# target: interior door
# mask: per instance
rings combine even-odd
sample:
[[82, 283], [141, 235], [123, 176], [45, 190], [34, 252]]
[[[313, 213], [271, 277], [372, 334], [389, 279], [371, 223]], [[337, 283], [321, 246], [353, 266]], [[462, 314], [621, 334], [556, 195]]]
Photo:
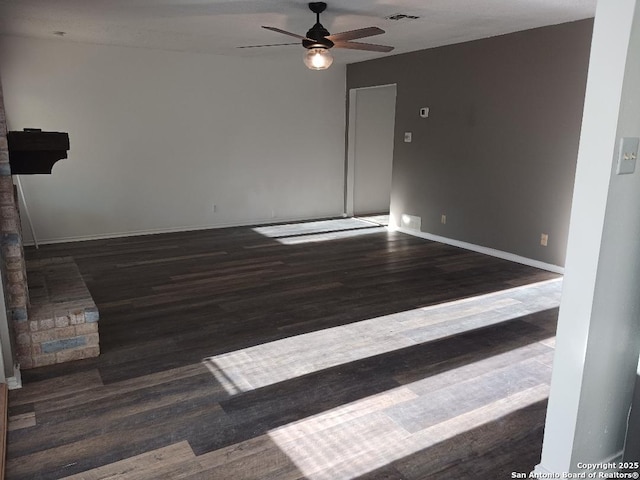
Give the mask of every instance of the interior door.
[[350, 151], [352, 159], [352, 190], [353, 214], [362, 216], [377, 213], [388, 213], [390, 202], [395, 118], [396, 88], [395, 84], [378, 87], [356, 89], [351, 97], [352, 104], [350, 117], [354, 123], [351, 127]]

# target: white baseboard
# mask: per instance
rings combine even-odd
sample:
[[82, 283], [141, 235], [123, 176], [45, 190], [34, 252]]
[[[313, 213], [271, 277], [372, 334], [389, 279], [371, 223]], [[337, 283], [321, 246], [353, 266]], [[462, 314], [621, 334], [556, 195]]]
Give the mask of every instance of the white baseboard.
[[[204, 230], [280, 223], [308, 221], [330, 218], [344, 218], [345, 214], [336, 214], [334, 217], [329, 215], [314, 217], [266, 219], [247, 222], [230, 223], [209, 225], [173, 227], [155, 229], [77, 236], [48, 239], [38, 239], [38, 244], [53, 244], [128, 237]], [[416, 230], [398, 227], [393, 229], [403, 233], [469, 250], [526, 265], [560, 274], [564, 274], [564, 268], [559, 266], [542, 262], [506, 252], [444, 237]], [[25, 241], [24, 246], [34, 246], [34, 241]]]
[[619, 452], [615, 453], [601, 463], [618, 463], [623, 461], [624, 451], [625, 450], [620, 450]]
[[17, 364], [14, 368], [14, 376], [10, 377], [9, 376], [6, 380], [8, 389], [11, 390], [18, 389], [22, 388], [22, 383], [20, 370], [20, 366]]
[[552, 472], [544, 467], [540, 464], [539, 464], [534, 467], [534, 469], [532, 473], [531, 472], [530, 478], [553, 478], [553, 472]]
[[414, 236], [437, 242], [450, 245], [491, 256], [537, 268], [559, 274], [564, 274], [564, 268], [559, 266], [520, 256], [515, 254], [456, 240], [412, 229], [398, 227], [393, 229], [400, 232]]
[[[606, 472], [618, 471], [618, 468], [597, 468], [588, 470], [584, 469], [580, 469], [570, 472], [565, 472], [563, 471], [559, 472], [546, 468], [541, 464], [536, 465], [532, 474], [532, 478], [563, 478], [561, 474], [572, 473], [588, 473], [601, 471]], [[623, 460], [624, 451], [621, 450], [602, 460], [596, 461], [589, 460], [588, 464], [615, 465]]]
[[[292, 218], [276, 218], [259, 220], [247, 222], [217, 224], [209, 225], [191, 226], [173, 227], [123, 232], [107, 233], [47, 239], [42, 239], [38, 238], [38, 245], [86, 241], [128, 237], [169, 233], [174, 233], [236, 227], [243, 227], [282, 223], [309, 221], [331, 218], [342, 218], [344, 214], [337, 214], [314, 217]], [[36, 243], [32, 240], [23, 242], [25, 246], [32, 246]]]

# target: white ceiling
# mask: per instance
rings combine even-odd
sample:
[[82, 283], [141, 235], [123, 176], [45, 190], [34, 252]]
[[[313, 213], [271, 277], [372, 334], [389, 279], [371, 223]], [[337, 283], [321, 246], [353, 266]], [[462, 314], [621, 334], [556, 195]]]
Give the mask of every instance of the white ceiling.
[[[302, 46], [290, 46], [250, 49], [237, 49], [243, 45], [285, 43], [296, 39], [260, 28], [261, 25], [273, 26], [303, 35], [315, 22], [314, 14], [308, 9], [307, 2], [298, 0], [0, 0], [0, 33], [45, 38], [55, 41], [69, 41], [240, 56], [265, 55], [271, 56], [290, 55]], [[372, 26], [383, 28], [387, 33], [362, 41], [395, 46], [394, 54], [493, 36], [511, 32], [587, 18], [594, 16], [596, 0], [328, 0], [328, 10], [322, 14], [321, 22], [332, 33]], [[338, 63], [349, 63], [391, 54], [341, 50], [333, 54]], [[420, 16], [417, 20], [389, 21], [384, 17], [399, 13]], [[66, 32], [63, 38], [53, 32]]]

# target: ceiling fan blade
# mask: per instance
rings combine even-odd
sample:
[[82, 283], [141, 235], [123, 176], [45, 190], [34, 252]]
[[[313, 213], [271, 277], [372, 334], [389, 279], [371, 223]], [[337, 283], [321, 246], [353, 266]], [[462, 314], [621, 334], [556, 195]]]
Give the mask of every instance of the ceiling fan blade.
[[390, 46], [372, 44], [356, 42], [339, 42], [334, 45], [335, 48], [340, 48], [360, 50], [380, 52], [389, 52], [395, 48]]
[[301, 44], [298, 42], [294, 43], [287, 43], [271, 44], [259, 45], [239, 46], [235, 48], [243, 49], [254, 48], [270, 47], [281, 46], [285, 46], [294, 45], [298, 46]]
[[290, 32], [274, 27], [264, 26], [263, 26], [261, 27], [268, 30], [269, 30], [286, 35], [297, 38], [301, 40], [305, 40], [314, 41], [306, 37]]
[[377, 27], [368, 27], [365, 28], [343, 32], [330, 35], [327, 38], [335, 43], [340, 42], [362, 38], [378, 35], [385, 33], [385, 31]]

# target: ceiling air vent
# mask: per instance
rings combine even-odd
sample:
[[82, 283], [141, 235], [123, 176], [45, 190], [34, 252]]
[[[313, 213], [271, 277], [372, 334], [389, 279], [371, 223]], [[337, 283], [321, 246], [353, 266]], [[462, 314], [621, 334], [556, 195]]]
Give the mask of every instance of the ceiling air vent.
[[405, 21], [419, 19], [420, 17], [418, 16], [399, 13], [395, 14], [393, 14], [384, 18], [387, 20], [395, 21], [399, 21], [403, 20]]

